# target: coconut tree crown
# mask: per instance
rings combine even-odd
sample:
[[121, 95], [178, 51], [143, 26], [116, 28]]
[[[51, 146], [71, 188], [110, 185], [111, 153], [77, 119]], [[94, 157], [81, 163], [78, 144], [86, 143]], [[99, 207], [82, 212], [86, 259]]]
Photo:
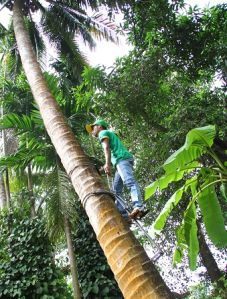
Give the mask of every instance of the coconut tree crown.
[[[50, 0], [46, 1], [32, 0], [19, 0], [23, 14], [26, 18], [27, 27], [30, 33], [30, 37], [33, 44], [33, 48], [39, 57], [39, 62], [41, 55], [50, 54], [50, 47], [52, 47], [57, 55], [58, 59], [70, 61], [72, 74], [79, 79], [78, 75], [82, 72], [83, 68], [87, 63], [86, 56], [81, 53], [78, 44], [78, 36], [82, 37], [84, 43], [88, 45], [91, 49], [95, 47], [95, 42], [93, 36], [99, 39], [104, 38], [113, 41], [117, 41], [115, 32], [116, 26], [107, 18], [102, 14], [98, 13], [98, 8], [102, 5], [108, 5], [108, 10], [118, 9], [123, 7], [127, 1], [54, 1]], [[15, 1], [8, 1], [0, 0], [1, 9], [5, 7], [12, 11], [13, 7]], [[87, 13], [88, 6], [93, 13], [92, 17]], [[48, 49], [45, 48], [44, 37], [48, 42]]]

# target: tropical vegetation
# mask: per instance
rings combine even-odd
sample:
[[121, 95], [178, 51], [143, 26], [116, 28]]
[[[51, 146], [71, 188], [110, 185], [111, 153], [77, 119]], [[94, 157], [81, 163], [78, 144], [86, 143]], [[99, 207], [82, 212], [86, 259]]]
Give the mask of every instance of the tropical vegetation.
[[[7, 29], [0, 25], [0, 57], [1, 117], [0, 126], [2, 140], [0, 166], [0, 262], [0, 298], [137, 298], [226, 298], [227, 196], [227, 166], [226, 85], [226, 4], [203, 9], [187, 5], [182, 1], [54, 1], [0, 1], [1, 5], [12, 11], [13, 22]], [[84, 126], [96, 118], [104, 118], [118, 134], [135, 157], [135, 174], [144, 193], [145, 203], [150, 212], [141, 223], [146, 234], [134, 224], [129, 228], [117, 211], [105, 176], [100, 176], [99, 169], [103, 162], [101, 146], [86, 133]], [[124, 31], [133, 48], [127, 56], [118, 58], [111, 69], [103, 66], [90, 67], [76, 37], [81, 34], [83, 41], [91, 47], [95, 46], [93, 37], [105, 38], [115, 42], [120, 31]], [[123, 20], [117, 29], [113, 22], [116, 10], [121, 10]], [[48, 48], [50, 44], [55, 48], [56, 59], [48, 57]], [[107, 17], [102, 13], [104, 4]], [[127, 189], [124, 196], [128, 200]]]

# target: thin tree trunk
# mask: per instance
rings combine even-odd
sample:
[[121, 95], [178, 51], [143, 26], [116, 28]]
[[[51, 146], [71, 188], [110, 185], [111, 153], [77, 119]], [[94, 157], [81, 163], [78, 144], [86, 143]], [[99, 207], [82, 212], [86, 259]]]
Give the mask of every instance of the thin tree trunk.
[[7, 205], [7, 200], [6, 196], [5, 187], [4, 178], [2, 173], [0, 173], [0, 209], [2, 209], [6, 207]]
[[28, 172], [27, 176], [28, 180], [28, 188], [29, 198], [31, 210], [30, 209], [31, 213], [31, 217], [33, 218], [36, 216], [35, 207], [35, 202], [34, 197], [33, 188], [32, 173], [30, 164], [29, 163], [27, 168]]
[[[7, 200], [5, 186], [3, 173], [1, 171], [0, 176], [0, 209], [2, 209], [6, 207], [7, 205]], [[4, 130], [1, 130], [2, 141], [3, 145], [3, 156], [5, 153], [5, 134]], [[1, 117], [3, 117], [3, 107], [1, 107]]]
[[139, 299], [166, 298], [170, 299], [174, 297], [166, 285], [150, 259], [129, 228], [118, 212], [111, 196], [103, 190], [103, 186], [100, 178], [97, 172], [83, 151], [66, 121], [59, 107], [50, 92], [44, 80], [30, 41], [24, 25], [22, 13], [21, 0], [14, 1], [13, 18], [15, 34], [19, 51], [24, 69], [34, 97], [38, 105], [47, 131], [67, 173], [70, 177], [73, 185], [85, 209], [89, 219], [116, 279], [123, 294], [126, 299]]
[[221, 278], [222, 274], [209, 248], [205, 239], [205, 237], [200, 224], [198, 220], [197, 222], [198, 230], [198, 238], [199, 242], [200, 254], [203, 264], [207, 270], [207, 272], [211, 280], [211, 282], [216, 282]]
[[9, 172], [7, 168], [5, 171], [5, 190], [6, 194], [7, 206], [8, 210], [10, 207], [10, 191], [9, 176]]
[[[7, 168], [6, 167], [5, 174], [5, 184], [4, 188], [6, 197], [6, 203], [8, 210], [10, 207], [10, 195], [9, 178], [9, 173]], [[2, 136], [3, 152], [3, 156], [7, 155], [6, 154], [6, 135], [5, 130], [2, 130]], [[2, 106], [1, 108], [1, 117], [5, 116], [4, 115], [4, 111]], [[5, 74], [4, 75], [5, 77]]]
[[74, 252], [73, 247], [71, 232], [71, 228], [69, 220], [65, 215], [64, 218], [64, 227], [66, 238], [68, 251], [70, 266], [72, 278], [72, 282], [74, 299], [81, 299], [80, 287], [79, 285], [77, 268], [76, 259]]

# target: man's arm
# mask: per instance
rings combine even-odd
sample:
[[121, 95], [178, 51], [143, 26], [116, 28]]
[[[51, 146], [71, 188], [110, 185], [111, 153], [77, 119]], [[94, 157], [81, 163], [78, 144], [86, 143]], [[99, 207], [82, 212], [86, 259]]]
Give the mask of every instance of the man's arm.
[[103, 151], [104, 149], [105, 161], [105, 165], [103, 167], [104, 170], [107, 175], [111, 175], [111, 153], [110, 149], [109, 140], [108, 138], [104, 138], [102, 141]]

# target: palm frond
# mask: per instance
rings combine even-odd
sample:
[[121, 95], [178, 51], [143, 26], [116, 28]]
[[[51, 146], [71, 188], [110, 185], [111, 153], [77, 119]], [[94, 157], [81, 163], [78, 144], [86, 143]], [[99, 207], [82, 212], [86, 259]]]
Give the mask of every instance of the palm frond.
[[87, 36], [87, 42], [94, 46], [94, 43], [86, 27], [80, 20], [76, 19], [67, 11], [63, 10], [61, 6], [53, 6], [48, 9], [42, 17], [41, 22], [42, 27], [44, 32], [47, 36], [49, 40], [55, 47], [59, 54], [59, 56], [62, 52], [62, 44], [67, 43], [73, 53], [78, 52], [77, 44], [73, 43], [68, 42], [70, 41], [74, 41], [74, 37], [76, 33], [80, 31], [85, 33], [83, 34]]
[[60, 103], [62, 102], [63, 95], [61, 90], [59, 88], [59, 82], [58, 84], [59, 79], [55, 76], [51, 74], [47, 73], [44, 73], [45, 81], [46, 79], [49, 88], [51, 92], [57, 101]]
[[[116, 32], [115, 33], [116, 26], [111, 22], [102, 14], [95, 14], [91, 17], [87, 15], [85, 11], [80, 8], [76, 10], [64, 5], [57, 3], [49, 9], [45, 16], [46, 21], [50, 17], [52, 22], [48, 22], [49, 26], [44, 26], [46, 33], [50, 35], [51, 39], [57, 44], [59, 44], [56, 39], [59, 38], [59, 30], [57, 38], [53, 31], [52, 29], [52, 33], [48, 32], [47, 28], [50, 28], [50, 25], [54, 23], [53, 18], [54, 16], [58, 16], [61, 21], [61, 25], [64, 29], [64, 34], [68, 33], [71, 40], [74, 34], [80, 34], [83, 38], [84, 42], [88, 44], [92, 48], [96, 45], [92, 37], [91, 33], [95, 34], [99, 38], [104, 38], [113, 41], [117, 41]], [[57, 24], [58, 29], [60, 28], [59, 23], [54, 25], [55, 31]], [[44, 23], [44, 17], [43, 20]]]
[[33, 103], [33, 97], [30, 89], [29, 88], [27, 81], [23, 72], [21, 74], [17, 76], [15, 81], [7, 78], [2, 78], [1, 83], [3, 88], [2, 97], [0, 101], [3, 106], [5, 111], [9, 113], [25, 114], [25, 112], [30, 111], [32, 107]]
[[[96, 32], [96, 35], [100, 37], [101, 38], [105, 38], [105, 39], [117, 42], [116, 31], [116, 25], [101, 13], [96, 13], [91, 16], [88, 16], [85, 11], [81, 10], [82, 9], [75, 10], [69, 7], [60, 6], [65, 11], [69, 18], [71, 18], [74, 20], [79, 21], [79, 24], [84, 26], [79, 26], [77, 29], [77, 33], [79, 29], [79, 31], [82, 36], [85, 37], [84, 32], [86, 35], [86, 32], [92, 32], [90, 33]], [[86, 39], [83, 40], [86, 41]], [[85, 28], [85, 33], [84, 31]]]
[[53, 163], [53, 158], [54, 150], [48, 149], [46, 151], [39, 155], [37, 155], [33, 158], [32, 163], [32, 169], [36, 172], [40, 173], [44, 173], [44, 174], [49, 171], [53, 169], [54, 169], [55, 165], [54, 161]]
[[13, 128], [20, 132], [21, 133], [34, 130], [34, 123], [31, 118], [25, 115], [20, 116], [14, 113], [10, 113], [12, 114], [7, 114], [3, 116], [3, 117], [0, 121], [0, 130], [11, 128]]
[[27, 17], [26, 22], [26, 24], [30, 38], [31, 41], [34, 49], [37, 55], [37, 58], [40, 59], [40, 58], [43, 54], [43, 52], [45, 49], [45, 45], [41, 33], [40, 35], [40, 31], [37, 27], [36, 23], [31, 20], [33, 19], [28, 19]]
[[40, 111], [38, 109], [35, 109], [31, 110], [30, 116], [31, 118], [37, 126], [44, 128], [43, 120], [40, 114]]
[[90, 17], [90, 23], [92, 26], [92, 33], [95, 34], [96, 38], [100, 38], [98, 39], [104, 38], [107, 40], [117, 43], [118, 43], [118, 39], [116, 33], [117, 25], [112, 22], [108, 21], [110, 20], [102, 14], [100, 13], [96, 13]]
[[30, 114], [30, 116], [31, 118], [38, 127], [42, 127], [44, 129], [43, 119], [42, 118], [40, 114], [40, 111], [37, 109], [33, 109]]
[[17, 72], [22, 69], [21, 61], [20, 58], [16, 43], [16, 41], [13, 29], [12, 22], [7, 30], [3, 27], [1, 27], [0, 34], [1, 38], [0, 51], [2, 54], [1, 58], [2, 68], [3, 73], [4, 71], [5, 76], [7, 76], [14, 79]]
[[47, 228], [51, 239], [54, 241], [62, 240], [61, 239], [64, 233], [63, 227], [64, 225], [63, 218], [61, 201], [60, 198], [56, 184], [56, 178], [57, 180], [56, 171], [55, 173], [51, 173], [47, 176], [46, 177], [46, 184], [48, 181], [48, 185], [46, 189], [46, 197], [47, 199], [45, 203], [45, 211], [44, 209], [47, 224]]
[[[59, 28], [59, 24], [57, 21], [53, 21], [54, 16], [52, 15], [58, 14], [54, 11], [50, 11], [46, 14], [45, 19], [42, 23], [45, 33], [52, 42], [58, 54], [58, 64], [55, 64], [55, 66], [59, 67], [59, 61], [65, 64], [64, 71], [67, 69], [75, 83], [81, 81], [81, 74], [85, 66], [88, 64], [85, 56], [81, 53], [77, 43], [77, 41], [74, 37], [75, 28], [68, 28], [68, 30], [62, 30], [62, 28]], [[73, 23], [69, 26], [74, 26]]]
[[61, 198], [62, 206], [64, 213], [69, 219], [71, 218], [75, 218], [76, 215], [74, 210], [73, 207], [76, 198], [76, 194], [69, 179], [69, 178], [65, 172], [58, 169], [58, 178], [59, 194]]
[[[62, 56], [55, 60], [51, 65], [52, 68], [58, 73], [59, 79], [59, 87], [67, 98], [70, 99], [71, 95], [71, 89], [81, 83], [81, 74], [79, 73], [75, 73], [78, 68], [77, 66], [73, 66], [75, 65], [69, 61], [67, 61], [67, 58]], [[86, 63], [85, 61], [84, 64]]]
[[17, 169], [25, 169], [26, 167], [35, 157], [45, 155], [45, 151], [51, 146], [49, 145], [42, 144], [34, 138], [26, 142], [26, 145], [25, 143], [21, 143], [16, 153], [7, 157], [4, 157], [0, 159], [0, 167], [7, 167]]
[[47, 198], [45, 209], [45, 213], [47, 221], [48, 226], [48, 230], [52, 240], [59, 241], [63, 237], [64, 229], [64, 215], [70, 218], [71, 217], [75, 218], [76, 216], [75, 211], [72, 207], [75, 200], [75, 192], [74, 192], [67, 176], [64, 172], [61, 171], [56, 167], [53, 172], [49, 173], [43, 181], [43, 187], [47, 194]]

